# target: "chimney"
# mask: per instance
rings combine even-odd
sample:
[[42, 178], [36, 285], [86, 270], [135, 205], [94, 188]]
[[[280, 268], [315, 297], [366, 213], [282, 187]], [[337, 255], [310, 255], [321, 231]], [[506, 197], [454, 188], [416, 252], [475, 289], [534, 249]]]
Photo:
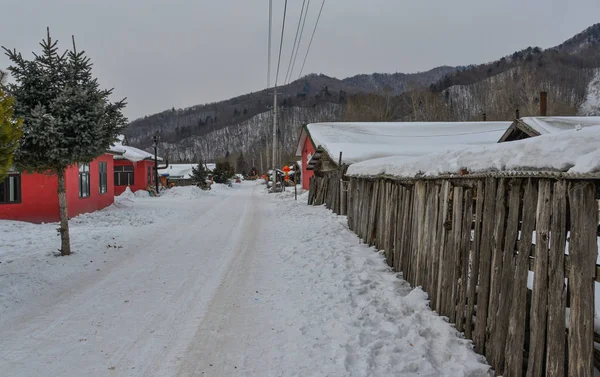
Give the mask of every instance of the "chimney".
[[516, 109], [516, 119], [520, 119], [520, 114], [519, 109]]
[[487, 114], [485, 113], [483, 113], [483, 121], [487, 121]]
[[540, 116], [547, 116], [547, 92], [545, 91], [541, 91], [540, 94]]

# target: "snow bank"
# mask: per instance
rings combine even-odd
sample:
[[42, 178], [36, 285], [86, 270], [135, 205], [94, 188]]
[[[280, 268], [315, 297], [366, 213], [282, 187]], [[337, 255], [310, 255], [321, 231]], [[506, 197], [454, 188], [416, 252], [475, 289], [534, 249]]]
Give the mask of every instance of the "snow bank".
[[209, 193], [195, 186], [176, 186], [161, 192], [161, 197], [171, 198], [188, 199], [196, 199], [204, 197]]
[[[276, 221], [270, 229], [273, 234], [286, 234], [287, 247], [278, 249], [281, 260], [286, 261], [281, 267], [283, 276], [294, 276], [285, 283], [289, 295], [301, 297], [303, 315], [294, 318], [294, 325], [301, 330], [294, 342], [306, 344], [307, 358], [313, 365], [297, 375], [364, 376], [488, 376], [489, 367], [484, 358], [473, 351], [472, 342], [463, 338], [447, 320], [429, 309], [427, 294], [420, 287], [412, 288], [399, 273], [394, 273], [385, 262], [384, 256], [373, 248], [359, 242], [358, 237], [348, 230], [346, 217], [337, 216], [321, 207], [306, 206], [304, 201], [295, 201], [287, 194], [285, 200], [280, 200], [276, 212]], [[281, 194], [267, 196], [274, 199], [283, 198]]]
[[461, 148], [468, 145], [496, 143], [512, 122], [406, 122], [402, 123], [318, 123], [306, 125], [312, 140], [316, 147], [322, 147], [337, 163], [341, 151], [343, 163], [350, 164], [374, 158], [399, 155], [408, 156], [419, 156], [450, 148]]
[[576, 130], [567, 131], [545, 135], [518, 141], [497, 144], [466, 147], [459, 150], [449, 150], [415, 158], [404, 156], [398, 156], [375, 159], [351, 165], [348, 170], [348, 176], [371, 176], [384, 175], [402, 177], [413, 177], [418, 175], [433, 176], [444, 174], [457, 174], [462, 169], [466, 169], [471, 173], [477, 173], [497, 171], [537, 171], [541, 170], [572, 173], [595, 173], [600, 172], [600, 152], [598, 148], [600, 141], [600, 125]]

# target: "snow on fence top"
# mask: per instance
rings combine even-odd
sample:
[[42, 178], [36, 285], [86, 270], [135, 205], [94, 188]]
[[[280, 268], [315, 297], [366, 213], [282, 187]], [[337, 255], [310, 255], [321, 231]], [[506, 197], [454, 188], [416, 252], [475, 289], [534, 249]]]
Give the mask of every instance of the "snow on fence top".
[[453, 146], [457, 148], [475, 144], [487, 144], [496, 143], [512, 122], [397, 122], [395, 123], [320, 123], [308, 124], [306, 128], [315, 147], [320, 147], [326, 151], [331, 158], [337, 162], [340, 151], [342, 152], [342, 163], [351, 164], [375, 158], [398, 155], [409, 156], [418, 156], [447, 149]]
[[552, 133], [561, 132], [569, 130], [600, 125], [600, 117], [524, 117], [519, 120], [524, 123], [535, 131], [541, 135]]
[[516, 171], [525, 172], [535, 172], [544, 171], [561, 172], [571, 174], [587, 174], [600, 172], [600, 121], [597, 126], [589, 127], [549, 134], [517, 141], [488, 145], [472, 146], [467, 148], [448, 150], [415, 158], [408, 158], [404, 156], [397, 156], [370, 160], [351, 165], [346, 174], [350, 176], [367, 176], [371, 177], [380, 175], [410, 178], [417, 176], [433, 176], [458, 174], [461, 169], [465, 169], [471, 174], [480, 173]]

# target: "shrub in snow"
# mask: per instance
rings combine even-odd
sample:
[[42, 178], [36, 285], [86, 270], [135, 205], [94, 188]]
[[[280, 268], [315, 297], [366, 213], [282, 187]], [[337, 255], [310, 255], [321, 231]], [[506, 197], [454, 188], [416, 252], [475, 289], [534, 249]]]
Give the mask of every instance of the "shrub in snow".
[[231, 178], [235, 175], [235, 171], [228, 161], [224, 160], [216, 163], [216, 167], [213, 171], [213, 180], [217, 183], [224, 183], [229, 184]]
[[114, 103], [109, 100], [112, 90], [100, 89], [97, 79], [92, 76], [90, 60], [83, 51], [77, 51], [74, 40], [72, 50], [62, 53], [58, 52], [57, 41], [52, 41], [49, 31], [46, 39], [41, 42], [42, 51], [34, 56], [33, 60], [28, 60], [15, 50], [4, 49], [13, 65], [8, 68], [16, 83], [8, 85], [9, 91], [15, 98], [15, 116], [23, 119], [23, 136], [15, 155], [15, 164], [21, 169], [32, 172], [57, 174], [58, 180], [58, 191], [60, 214], [61, 255], [70, 255], [70, 246], [67, 203], [65, 185], [65, 171], [68, 167], [78, 163], [87, 163], [106, 152], [126, 125], [128, 120], [121, 114], [125, 104], [124, 100]]
[[194, 184], [204, 190], [210, 189], [210, 185], [207, 179], [209, 173], [202, 161], [200, 161], [196, 167], [192, 167], [191, 179]]

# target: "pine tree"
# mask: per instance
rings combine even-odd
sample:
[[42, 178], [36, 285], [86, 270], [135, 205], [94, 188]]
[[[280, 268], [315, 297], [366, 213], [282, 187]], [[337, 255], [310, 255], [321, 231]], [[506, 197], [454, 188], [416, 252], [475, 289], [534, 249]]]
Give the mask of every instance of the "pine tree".
[[216, 163], [215, 169], [213, 171], [213, 180], [217, 183], [229, 183], [231, 178], [235, 175], [235, 171], [229, 162], [225, 160]]
[[[14, 99], [6, 94], [0, 85], [0, 181], [4, 179], [9, 170], [12, 166], [14, 153], [17, 148], [22, 135], [21, 128], [22, 121], [14, 118]], [[0, 84], [2, 83], [3, 74], [0, 70]]]
[[198, 167], [192, 167], [192, 172], [191, 179], [194, 184], [198, 187], [205, 189], [206, 187], [206, 182], [208, 175], [208, 171], [202, 161], [200, 161], [197, 166]]
[[15, 50], [9, 50], [3, 47], [13, 65], [8, 68], [17, 83], [8, 86], [15, 99], [15, 115], [23, 120], [23, 136], [20, 145], [15, 154], [15, 164], [21, 169], [32, 172], [57, 174], [58, 180], [58, 192], [60, 215], [61, 255], [70, 255], [70, 246], [67, 203], [65, 185], [65, 172], [68, 167], [78, 163], [87, 163], [106, 152], [128, 122], [121, 112], [125, 105], [124, 100], [112, 103], [108, 100], [113, 90], [102, 90], [91, 72], [92, 63], [82, 50], [78, 52], [73, 39], [73, 50], [59, 53], [57, 42], [52, 40], [48, 29], [47, 39], [41, 41], [42, 53], [34, 55], [33, 60], [27, 60]]

